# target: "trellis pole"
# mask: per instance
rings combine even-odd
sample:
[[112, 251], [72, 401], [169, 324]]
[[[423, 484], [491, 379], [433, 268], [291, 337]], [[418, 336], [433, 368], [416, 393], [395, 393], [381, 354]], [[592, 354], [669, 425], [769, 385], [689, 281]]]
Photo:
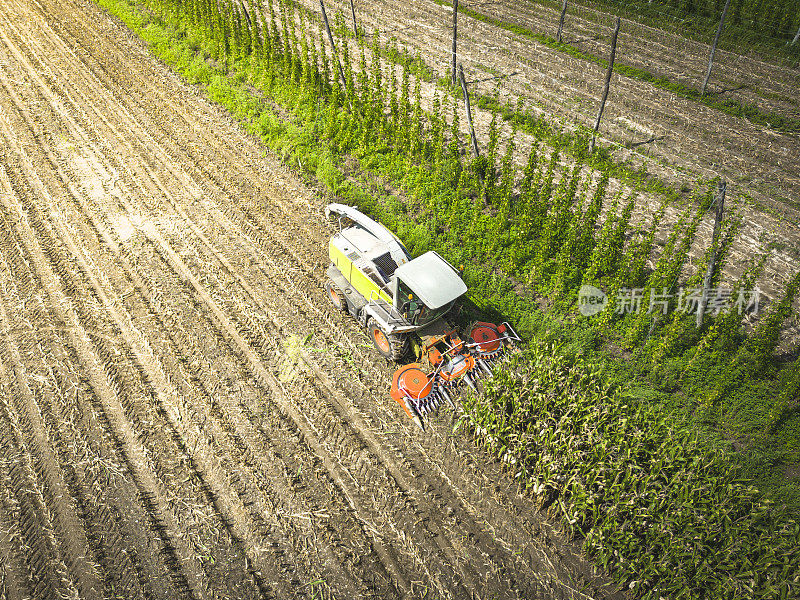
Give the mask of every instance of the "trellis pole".
[[707, 85], [710, 78], [715, 54], [719, 38], [721, 34], [730, 2], [730, 0], [726, 0], [714, 40], [711, 48], [707, 72], [702, 86], [701, 95], [704, 96], [706, 92]]
[[567, 9], [567, 0], [564, 0], [563, 3], [559, 23], [557, 35], [557, 39], [558, 43], [562, 43], [562, 36], [563, 26]]
[[452, 33], [452, 53], [451, 64], [452, 68], [451, 79], [451, 84], [455, 87], [457, 80], [457, 22], [458, 0], [453, 0], [452, 8], [453, 12]]
[[328, 18], [325, 9], [324, 0], [320, 0], [320, 4], [325, 28], [332, 50], [332, 54], [338, 68], [338, 70], [342, 83], [343, 89], [347, 88], [346, 80], [342, 66], [338, 56], [334, 40], [331, 31]]
[[611, 75], [612, 75], [617, 43], [618, 35], [620, 27], [620, 18], [617, 17], [614, 31], [612, 36], [611, 45], [611, 50], [609, 62], [605, 80], [604, 88], [599, 109], [594, 126], [590, 148], [590, 152], [594, 152], [595, 140], [599, 127], [602, 115], [609, 91]]
[[354, 0], [350, 0], [350, 4], [352, 16], [354, 33], [357, 39], [359, 37], [357, 24], [355, 12], [354, 7]]
[[712, 236], [711, 247], [711, 253], [709, 262], [703, 282], [702, 293], [698, 308], [696, 324], [698, 328], [702, 325], [703, 317], [708, 301], [709, 290], [716, 260], [717, 244], [721, 227], [722, 221], [726, 188], [726, 183], [723, 179], [719, 185], [716, 201], [716, 207], [715, 222]]

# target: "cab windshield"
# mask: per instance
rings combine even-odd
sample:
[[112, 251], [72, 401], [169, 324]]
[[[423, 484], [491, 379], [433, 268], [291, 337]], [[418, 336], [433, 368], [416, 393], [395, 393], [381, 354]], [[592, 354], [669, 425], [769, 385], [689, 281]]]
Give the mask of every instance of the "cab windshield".
[[454, 302], [450, 302], [437, 309], [433, 310], [424, 304], [402, 280], [398, 280], [398, 310], [403, 317], [412, 325], [423, 325], [433, 321], [448, 312]]

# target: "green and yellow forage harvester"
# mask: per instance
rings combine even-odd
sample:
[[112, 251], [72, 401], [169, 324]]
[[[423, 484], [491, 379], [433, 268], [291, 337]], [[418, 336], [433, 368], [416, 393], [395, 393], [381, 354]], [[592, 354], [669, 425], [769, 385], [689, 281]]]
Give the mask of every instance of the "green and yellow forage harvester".
[[422, 429], [422, 417], [445, 401], [454, 406], [452, 397], [462, 383], [476, 391], [481, 377], [491, 376], [493, 364], [505, 358], [520, 338], [506, 321], [500, 325], [475, 320], [467, 329], [469, 335], [462, 335], [446, 318], [456, 302], [468, 289], [458, 270], [433, 250], [414, 259], [400, 240], [386, 228], [354, 208], [340, 204], [329, 204], [325, 216], [337, 215], [339, 227], [329, 243], [330, 266], [327, 271], [326, 291], [336, 308], [353, 316], [365, 327], [378, 352], [390, 360], [401, 361], [412, 347], [417, 362], [401, 366], [393, 375], [390, 394]]

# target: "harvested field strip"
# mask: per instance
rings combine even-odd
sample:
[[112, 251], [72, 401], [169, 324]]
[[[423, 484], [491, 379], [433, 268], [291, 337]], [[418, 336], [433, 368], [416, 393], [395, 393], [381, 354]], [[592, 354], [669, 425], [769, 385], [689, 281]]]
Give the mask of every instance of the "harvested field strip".
[[[645, 70], [655, 70], [654, 74], [699, 89], [706, 74], [712, 36], [701, 42], [688, 39], [683, 35], [684, 31], [674, 32], [623, 18], [620, 42], [620, 59]], [[792, 69], [782, 65], [780, 60], [762, 59], [749, 53], [750, 48], [735, 52], [718, 48], [715, 55], [711, 85], [718, 82], [734, 92], [734, 98], [743, 95], [745, 100], [757, 103], [766, 99], [772, 99], [765, 106], [767, 111], [796, 118], [798, 102], [791, 92], [796, 87], [797, 76]], [[601, 57], [607, 56], [608, 42], [615, 23], [609, 14], [590, 7], [573, 4], [568, 11], [563, 36], [567, 43]], [[513, 6], [503, 3], [494, 3], [491, 7], [474, 5], [473, 10], [491, 14], [506, 22], [521, 25], [527, 29], [552, 36], [560, 17], [560, 8], [532, 2]], [[463, 5], [469, 8], [471, 3], [467, 0]]]
[[[154, 512], [152, 516], [158, 529], [164, 532], [176, 554], [175, 561], [181, 570], [181, 576], [188, 591], [194, 587], [193, 597], [202, 598], [196, 579], [200, 570], [193, 561], [191, 552], [185, 547], [182, 537], [176, 534], [178, 530], [174, 517], [161, 499], [161, 494], [155, 492], [158, 488], [150, 470], [143, 468], [148, 463], [145, 453], [120, 402], [119, 391], [106, 374], [107, 364], [95, 351], [89, 336], [82, 326], [74, 310], [70, 309], [71, 303], [57, 283], [62, 278], [54, 272], [37, 241], [37, 235], [23, 219], [19, 219], [17, 229], [22, 235], [22, 242], [35, 269], [36, 275], [47, 293], [56, 318], [63, 323], [70, 343], [78, 356], [107, 419], [113, 428], [117, 443], [122, 447], [133, 476], [140, 488], [140, 493], [145, 497], [149, 497], [153, 503]], [[9, 206], [8, 196], [4, 200], [5, 208], [15, 212], [18, 219], [24, 215], [21, 205]]]
[[[68, 594], [77, 594], [76, 586], [60, 553], [59, 543], [56, 537], [56, 526], [53, 522], [47, 500], [39, 484], [33, 457], [24, 441], [19, 418], [4, 402], [0, 436], [8, 453], [3, 459], [2, 470], [4, 520], [12, 540], [24, 540], [26, 551], [17, 555], [27, 568], [27, 577], [30, 591], [37, 597], [52, 599]], [[10, 390], [10, 383], [6, 378], [4, 383]], [[7, 564], [13, 569], [15, 565], [13, 561]]]
[[[8, 356], [11, 362], [17, 383], [16, 387], [17, 393], [12, 396], [18, 398], [20, 403], [12, 408], [20, 415], [20, 422], [25, 431], [17, 434], [17, 443], [28, 440], [31, 454], [36, 457], [34, 466], [42, 479], [41, 486], [47, 495], [45, 500], [53, 519], [53, 526], [58, 535], [60, 551], [80, 594], [88, 598], [101, 598], [101, 588], [95, 567], [85, 558], [91, 556], [83, 525], [79, 518], [76, 507], [70, 501], [71, 495], [55, 451], [51, 445], [43, 419], [44, 410], [39, 406], [29, 386], [21, 355], [16, 346], [7, 340]], [[9, 320], [5, 309], [0, 303], [0, 328], [9, 330]]]
[[[129, 598], [284, 597], [387, 597], [412, 596], [526, 598], [602, 598], [610, 596], [572, 546], [564, 544], [513, 485], [494, 482], [467, 439], [450, 439], [451, 415], [442, 415], [424, 440], [407, 426], [396, 406], [384, 399], [387, 364], [374, 358], [354, 324], [326, 311], [322, 290], [326, 228], [317, 218], [320, 203], [217, 110], [192, 95], [110, 20], [84, 1], [18, 1], [0, 16], [0, 127], [7, 178], [2, 197], [1, 294], [12, 325], [2, 324], [2, 344], [19, 346], [27, 383], [42, 415], [42, 422], [103, 596], [123, 593]], [[79, 594], [79, 583], [59, 545], [64, 528], [47, 514], [48, 493], [22, 506], [7, 484], [5, 456], [0, 469], [5, 526], [15, 527], [13, 515], [32, 513], [39, 526], [9, 538], [0, 552], [13, 563], [5, 582], [32, 590], [30, 596]], [[12, 389], [13, 410], [0, 418], [4, 440], [24, 399], [12, 385], [17, 379], [3, 354], [1, 388]], [[23, 561], [25, 544], [41, 544], [45, 563]], [[126, 69], [114, 68], [124, 56]]]
[[[92, 278], [89, 272], [90, 280], [94, 287], [95, 294], [110, 313], [116, 324], [123, 333], [123, 337], [133, 350], [139, 364], [151, 383], [156, 386], [155, 396], [163, 395], [165, 390], [173, 391], [166, 383], [163, 375], [152, 362], [152, 354], [148, 352], [144, 340], [132, 338], [135, 334], [125, 327], [125, 321], [118, 313], [114, 311], [113, 304], [104, 294], [96, 278]], [[247, 524], [243, 522], [241, 518], [236, 518], [244, 511], [240, 505], [237, 510], [235, 504], [233, 509], [223, 507], [223, 521], [232, 521], [235, 533], [246, 541], [251, 535], [247, 529]], [[86, 268], [86, 263], [82, 258], [82, 254], [70, 241], [70, 234], [61, 223], [62, 240], [67, 247], [79, 261], [80, 266]], [[218, 499], [224, 492], [214, 485], [214, 481], [222, 479], [218, 474], [215, 478], [212, 472], [212, 476], [206, 479], [211, 491]], [[183, 440], [186, 447], [206, 448], [211, 445], [195, 439]], [[258, 571], [266, 572], [256, 554], [251, 559]], [[173, 393], [167, 400], [162, 399], [166, 406], [174, 406], [177, 395]], [[209, 461], [205, 458], [194, 455], [193, 460], [203, 465]], [[222, 496], [225, 501], [229, 503], [234, 502], [229, 496]], [[253, 543], [245, 546], [253, 549]]]

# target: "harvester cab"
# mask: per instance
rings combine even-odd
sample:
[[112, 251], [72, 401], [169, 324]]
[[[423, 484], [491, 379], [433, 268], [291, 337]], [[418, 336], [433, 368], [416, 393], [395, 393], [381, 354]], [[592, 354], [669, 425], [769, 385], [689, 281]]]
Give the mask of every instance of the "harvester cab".
[[327, 271], [326, 291], [336, 308], [353, 316], [365, 327], [378, 352], [385, 357], [397, 361], [405, 356], [412, 341], [418, 362], [402, 367], [395, 372], [390, 394], [421, 428], [422, 416], [438, 407], [443, 399], [453, 404], [451, 395], [462, 382], [477, 391], [479, 376], [491, 375], [490, 364], [503, 355], [519, 338], [507, 322], [501, 325], [479, 322], [470, 327], [470, 334], [464, 339], [444, 318], [467, 289], [458, 270], [433, 250], [413, 259], [405, 246], [391, 231], [356, 209], [342, 204], [329, 204], [325, 216], [338, 215], [339, 229], [329, 242], [330, 265]]

